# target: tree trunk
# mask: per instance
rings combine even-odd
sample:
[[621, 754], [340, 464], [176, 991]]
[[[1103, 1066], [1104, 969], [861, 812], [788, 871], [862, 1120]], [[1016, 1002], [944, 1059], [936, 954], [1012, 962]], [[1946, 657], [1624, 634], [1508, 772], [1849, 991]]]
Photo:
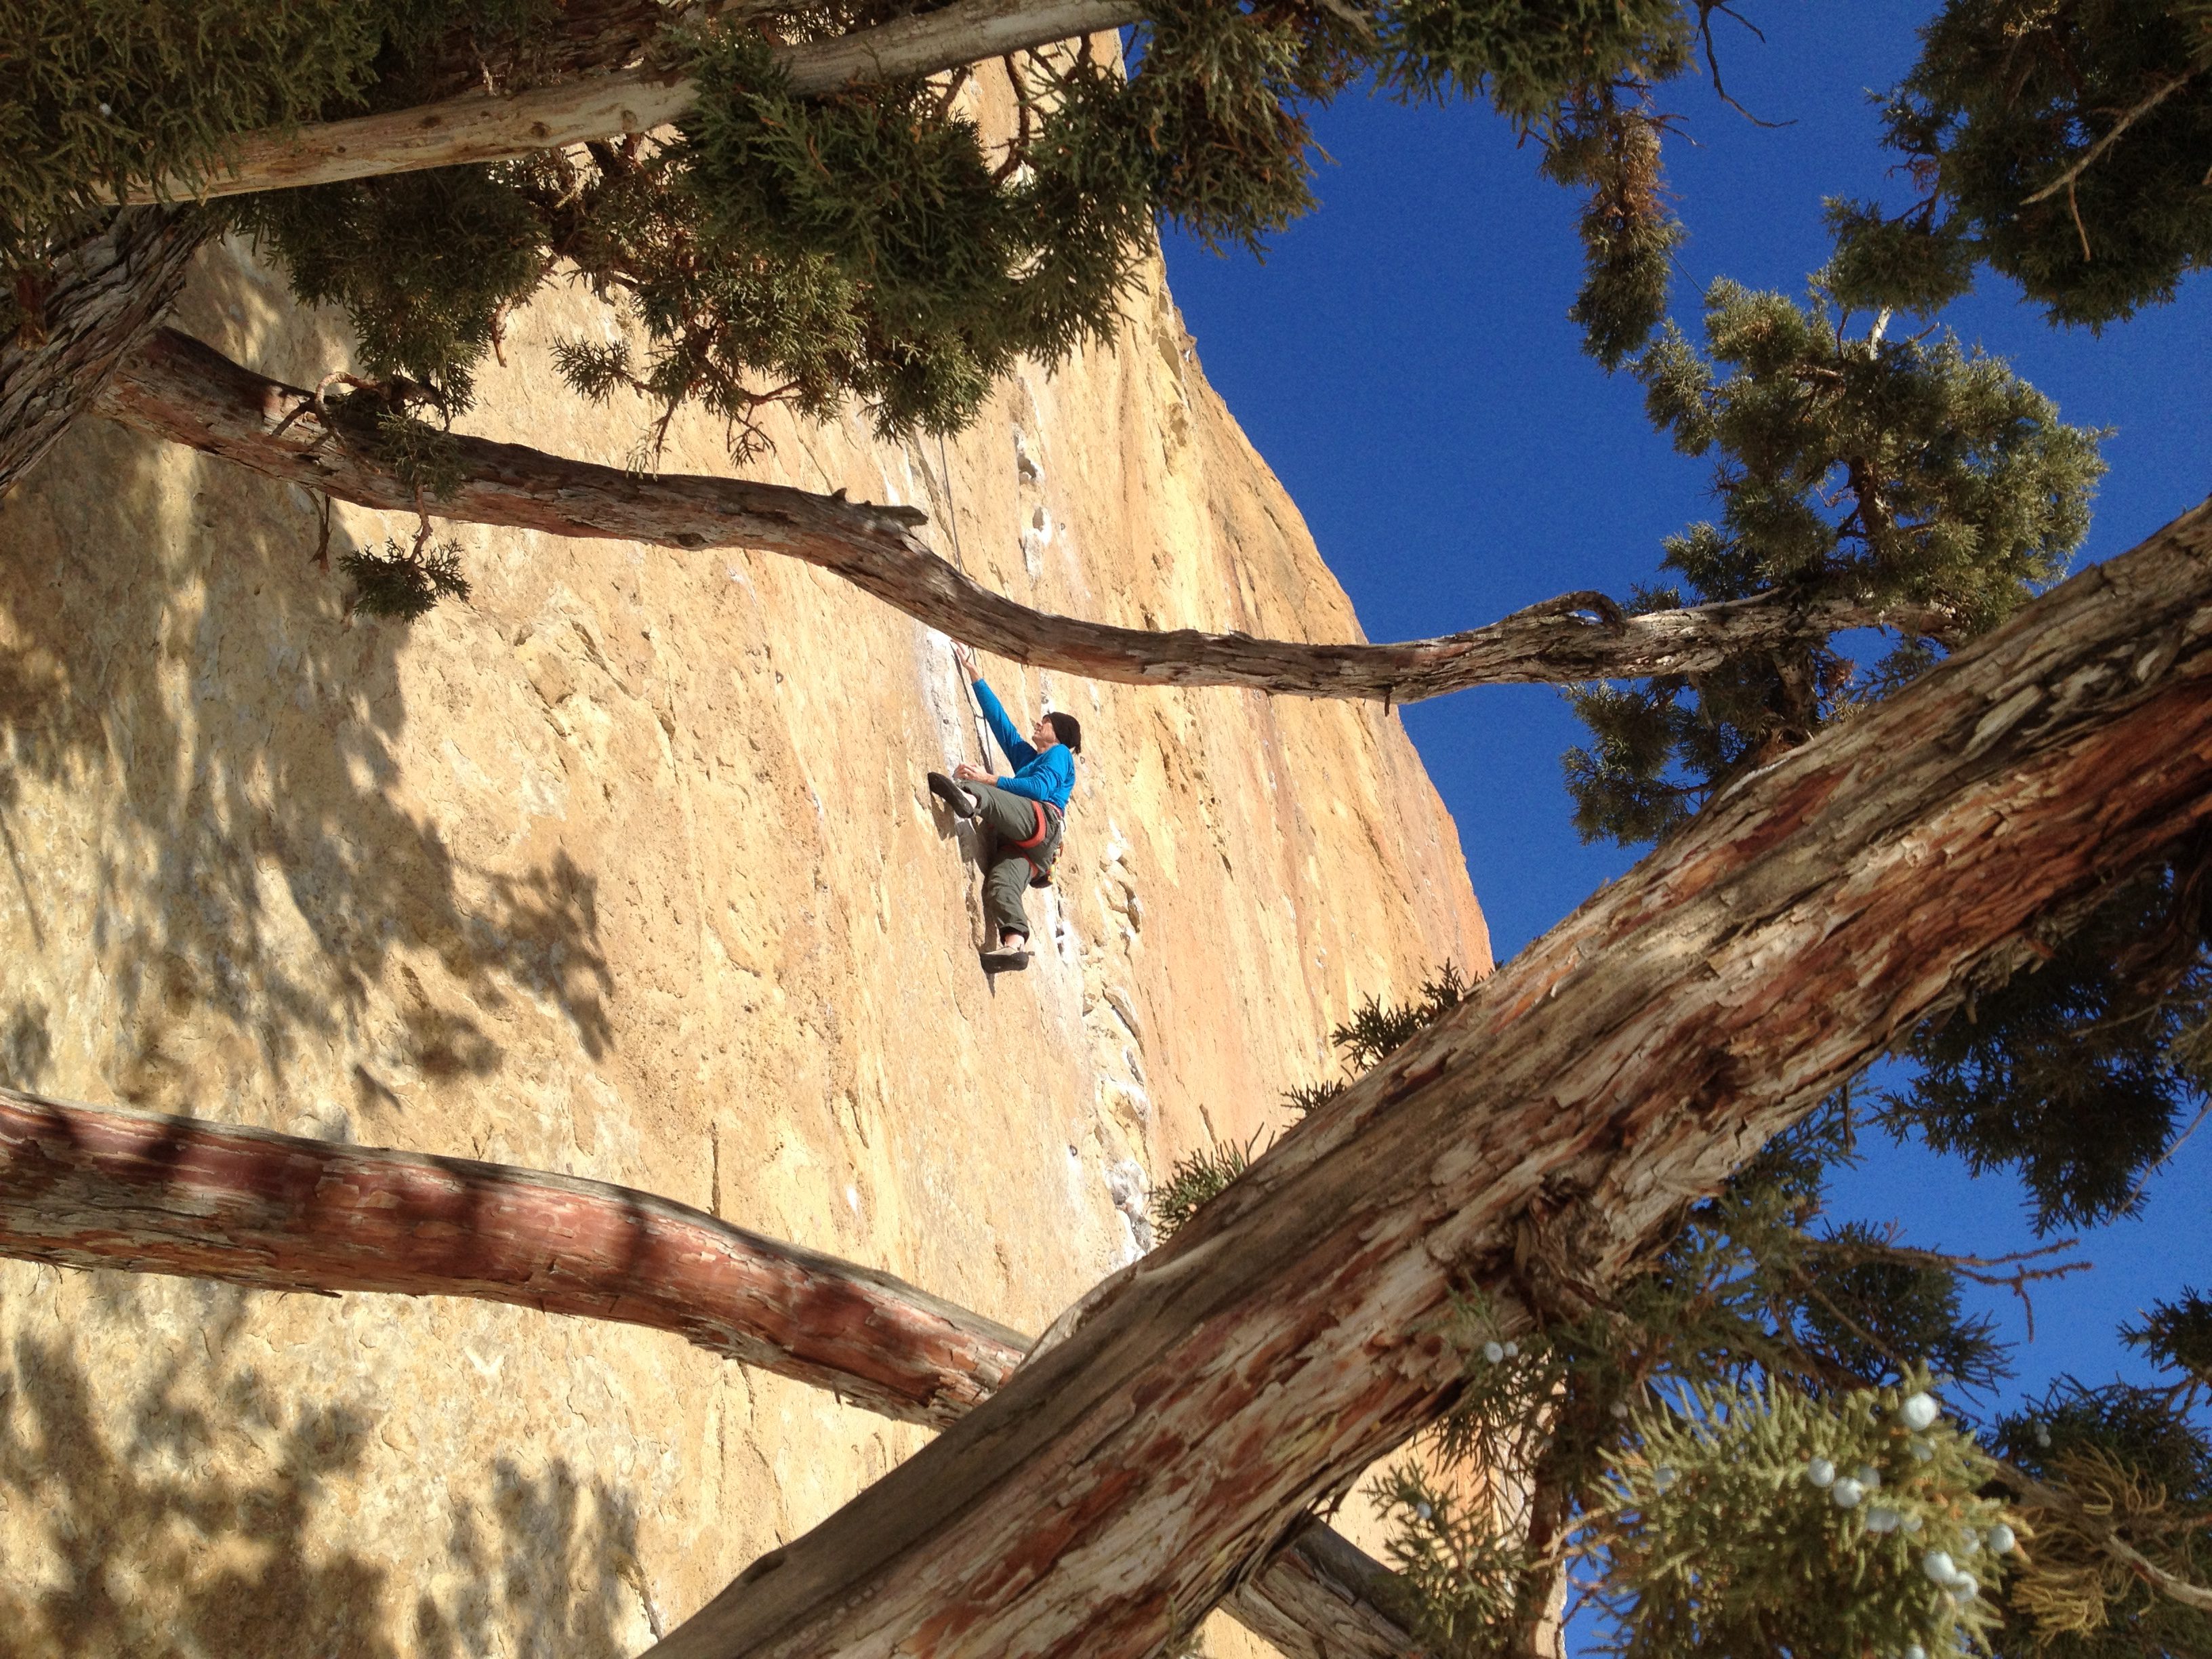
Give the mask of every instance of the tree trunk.
[[[693, 475], [643, 476], [481, 439], [454, 437], [452, 455], [464, 482], [428, 507], [439, 518], [689, 549], [744, 546], [791, 556], [835, 573], [911, 617], [1007, 659], [1097, 679], [1147, 685], [1248, 687], [1276, 693], [1407, 702], [1477, 685], [1691, 673], [1715, 668], [1730, 655], [1850, 627], [1887, 625], [1941, 635], [1951, 620], [1940, 611], [1832, 600], [1803, 604], [1776, 595], [1624, 618], [1601, 594], [1577, 594], [1536, 606], [1486, 627], [1437, 639], [1386, 644], [1315, 644], [1193, 630], [1148, 631], [1093, 623], [1027, 608], [981, 586], [930, 551], [910, 532], [925, 519], [916, 508], [860, 504], [754, 482]], [[189, 337], [166, 330], [123, 369], [100, 406], [112, 420], [373, 509], [414, 511], [416, 495], [386, 465], [310, 410], [308, 393], [255, 374]]]
[[845, 1654], [1134, 1656], [1158, 1652], [1257, 1563], [1295, 1516], [1439, 1415], [1460, 1389], [1461, 1365], [1441, 1330], [1458, 1298], [1478, 1290], [1510, 1333], [1634, 1270], [1680, 1212], [1913, 1024], [2006, 962], [2039, 915], [2148, 861], [2212, 817], [2212, 509], [2200, 507], [2133, 553], [2077, 576], [1912, 686], [1734, 786], [1693, 823], [1482, 984], [1464, 1004], [1305, 1120], [1161, 1249], [1115, 1276], [1060, 1320], [998, 1395], [808, 1534], [764, 1557], [653, 1651], [660, 1659]]
[[[1029, 1338], [879, 1273], [738, 1229], [688, 1206], [623, 1187], [508, 1166], [339, 1145], [251, 1128], [56, 1102], [0, 1087], [0, 1255], [68, 1267], [172, 1274], [285, 1292], [448, 1295], [672, 1332], [712, 1353], [832, 1391], [852, 1405], [941, 1430], [996, 1390], [1023, 1360]], [[1399, 1659], [1415, 1651], [1407, 1593], [1394, 1575], [1324, 1526], [1304, 1525], [1229, 1610], [1294, 1659]]]
[[183, 285], [191, 257], [206, 234], [199, 215], [172, 209], [131, 209], [113, 215], [101, 228], [76, 236], [35, 278], [26, 278], [17, 291], [27, 317], [12, 337], [0, 337], [0, 496], [3, 496], [93, 400], [120, 360], [146, 343]]
[[[240, 136], [218, 175], [204, 180], [173, 177], [134, 191], [131, 201], [206, 198], [462, 164], [496, 161], [617, 134], [647, 132], [680, 118], [697, 100], [695, 82], [662, 70], [641, 68], [557, 83], [505, 96], [471, 94], [436, 103], [286, 131], [274, 130]], [[956, 3], [835, 38], [780, 48], [793, 92], [817, 96], [854, 84], [923, 76], [1137, 21], [1144, 13], [1135, 0], [956, 0]]]

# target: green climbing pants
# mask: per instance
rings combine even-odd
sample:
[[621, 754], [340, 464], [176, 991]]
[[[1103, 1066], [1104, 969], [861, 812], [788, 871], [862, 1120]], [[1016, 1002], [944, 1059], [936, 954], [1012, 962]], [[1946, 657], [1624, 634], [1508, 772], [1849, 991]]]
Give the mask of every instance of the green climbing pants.
[[[1032, 880], [1048, 876], [1059, 849], [1063, 825], [1060, 811], [988, 783], [971, 781], [964, 786], [979, 804], [976, 821], [985, 832], [979, 841], [979, 854], [985, 867], [984, 908], [991, 932], [987, 947], [995, 949], [1004, 933], [1030, 934], [1024, 896]], [[1042, 828], [1043, 838], [1025, 848], [1016, 845], [1036, 837]]]

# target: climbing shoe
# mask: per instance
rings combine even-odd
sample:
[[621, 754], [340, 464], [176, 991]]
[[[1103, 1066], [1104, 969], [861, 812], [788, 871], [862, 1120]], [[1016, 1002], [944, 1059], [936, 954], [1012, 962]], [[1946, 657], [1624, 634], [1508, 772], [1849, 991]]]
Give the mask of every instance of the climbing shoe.
[[1030, 953], [1026, 948], [1016, 951], [991, 951], [981, 952], [980, 958], [983, 969], [989, 974], [1011, 971], [1024, 971], [1030, 965]]
[[977, 809], [975, 800], [963, 787], [944, 774], [933, 771], [927, 774], [927, 782], [930, 792], [939, 799], [955, 816], [963, 819], [975, 817]]

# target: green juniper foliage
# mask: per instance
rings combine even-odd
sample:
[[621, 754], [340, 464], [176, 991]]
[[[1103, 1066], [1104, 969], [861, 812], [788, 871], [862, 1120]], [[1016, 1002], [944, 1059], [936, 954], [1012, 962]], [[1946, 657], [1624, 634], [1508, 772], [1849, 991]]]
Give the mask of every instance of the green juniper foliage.
[[1906, 1401], [1933, 1401], [1925, 1375], [1916, 1374], [1893, 1389], [1814, 1396], [1781, 1385], [1687, 1390], [1679, 1402], [1639, 1405], [1628, 1421], [1636, 1449], [1621, 1457], [1593, 1512], [1593, 1540], [1607, 1555], [1603, 1603], [1621, 1632], [1613, 1647], [1628, 1659], [1767, 1659], [1768, 1655], [1944, 1653], [1988, 1646], [1998, 1614], [1981, 1590], [1998, 1585], [2015, 1559], [1987, 1542], [2001, 1525], [2018, 1533], [2020, 1517], [1982, 1492], [1991, 1467], [1970, 1435], [1941, 1416], [1917, 1424]]
[[1158, 1238], [1163, 1241], [1171, 1237], [1204, 1205], [1245, 1172], [1251, 1164], [1258, 1136], [1243, 1144], [1223, 1143], [1200, 1149], [1176, 1161], [1166, 1180], [1152, 1191], [1147, 1207]]
[[236, 134], [362, 112], [388, 82], [404, 97], [404, 65], [447, 35], [465, 30], [490, 62], [553, 13], [555, 0], [195, 0], [186, 3], [148, 3], [146, 0], [9, 0], [0, 6], [0, 143], [10, 161], [0, 178], [0, 265], [31, 258], [42, 242], [131, 183], [204, 178], [221, 163]]
[[435, 389], [441, 399], [459, 409], [470, 401], [476, 369], [491, 349], [501, 313], [531, 296], [544, 276], [536, 218], [522, 197], [482, 169], [459, 167], [249, 197], [234, 220], [288, 270], [293, 291], [305, 303], [343, 307], [354, 326], [361, 365], [373, 376], [406, 376]]
[[[1680, 581], [1635, 595], [1635, 611], [1771, 592], [1798, 601], [1832, 598], [1923, 607], [1946, 644], [1984, 632], [2058, 574], [2087, 530], [2089, 495], [2102, 469], [2094, 434], [2062, 423], [2052, 404], [1997, 361], [1942, 335], [1896, 339], [1875, 325], [1858, 331], [1817, 287], [1804, 305], [1721, 280], [1706, 294], [1703, 350], [1672, 325], [1636, 362], [1652, 419], [1686, 455], [1717, 454], [1713, 483], [1722, 515], [1668, 540], [1663, 564]], [[1637, 843], [1675, 830], [1715, 788], [1799, 743], [1869, 694], [1911, 677], [1932, 659], [1926, 641], [1908, 639], [1863, 685], [1827, 639], [1811, 634], [1786, 648], [1748, 652], [1709, 673], [1656, 679], [1644, 688], [1585, 687], [1571, 698], [1595, 740], [1568, 753], [1565, 775], [1583, 837]]]
[[1414, 1000], [1401, 1005], [1385, 1005], [1371, 995], [1331, 1031], [1330, 1042], [1343, 1056], [1346, 1068], [1355, 1074], [1368, 1070], [1465, 1000], [1472, 989], [1454, 962], [1447, 959], [1432, 976], [1424, 980]]
[[[1954, 1431], [1905, 1435], [1894, 1418], [1899, 1399], [1926, 1389], [1932, 1355], [1957, 1358], [1960, 1386], [1988, 1386], [2004, 1369], [1984, 1324], [1960, 1317], [1953, 1269], [1946, 1261], [1863, 1229], [1817, 1230], [1821, 1170], [1844, 1153], [1840, 1111], [1833, 1106], [1769, 1147], [1718, 1194], [1694, 1208], [1652, 1269], [1611, 1289], [1604, 1304], [1510, 1337], [1480, 1299], [1468, 1302], [1448, 1332], [1467, 1363], [1461, 1399], [1429, 1440], [1426, 1463], [1401, 1465], [1374, 1493], [1393, 1519], [1393, 1555], [1437, 1555], [1428, 1537], [1445, 1496], [1480, 1469], [1495, 1494], [1486, 1546], [1459, 1552], [1481, 1566], [1475, 1582], [1435, 1589], [1423, 1634], [1456, 1655], [1521, 1652], [1547, 1613], [1563, 1563], [1579, 1562], [1577, 1581], [1613, 1619], [1619, 1648], [1653, 1655], [1707, 1646], [1731, 1653], [1869, 1651], [1856, 1638], [1880, 1636], [1888, 1654], [1987, 1620], [1915, 1569], [1936, 1533], [1996, 1507], [1977, 1495], [1984, 1474]], [[1893, 1497], [1829, 1489], [1836, 1468], [1860, 1481], [1861, 1465], [1875, 1467]], [[1923, 1279], [1901, 1303], [1885, 1299], [1894, 1279], [1868, 1268], [1903, 1268]], [[1470, 1607], [1492, 1609], [1488, 1629], [1464, 1635]], [[1816, 1641], [1824, 1620], [1853, 1640]], [[1498, 1551], [1516, 1557], [1499, 1589]]]
[[377, 6], [352, 0], [315, 0], [276, 7], [259, 0], [204, 0], [198, 5], [149, 5], [143, 0], [9, 0], [0, 16], [0, 139], [9, 162], [0, 173], [0, 259], [19, 259], [74, 216], [98, 206], [93, 191], [151, 175], [202, 176], [220, 161], [225, 138], [242, 131], [310, 119], [328, 106], [356, 98], [369, 82], [386, 32]]
[[1587, 348], [1610, 371], [1642, 345], [1664, 314], [1674, 252], [1684, 231], [1665, 201], [1659, 144], [1668, 120], [1654, 104], [1654, 90], [1691, 68], [1692, 40], [1711, 7], [1685, 8], [1668, 0], [1575, 0], [1570, 4], [1533, 5], [1523, 0], [1410, 0], [1392, 15], [1397, 57], [1388, 78], [1407, 94], [1434, 97], [1451, 85], [1480, 94], [1542, 146], [1545, 176], [1586, 192], [1578, 228], [1585, 251], [1585, 281], [1569, 314], [1583, 330]]
[[1372, 1495], [1398, 1521], [1383, 1547], [1388, 1564], [1404, 1578], [1412, 1593], [1420, 1638], [1440, 1659], [1470, 1659], [1495, 1650], [1498, 1634], [1510, 1616], [1522, 1565], [1520, 1555], [1482, 1504], [1442, 1487], [1416, 1465], [1397, 1465], [1375, 1483]]
[[[1839, 1101], [1769, 1146], [1713, 1199], [1696, 1206], [1651, 1269], [1516, 1338], [1479, 1297], [1465, 1303], [1447, 1331], [1465, 1359], [1463, 1391], [1418, 1462], [1401, 1465], [1372, 1490], [1394, 1528], [1389, 1552], [1420, 1590], [1419, 1635], [1454, 1658], [1529, 1652], [1562, 1572], [1611, 1620], [1614, 1650], [1636, 1656], [1836, 1654], [1876, 1659], [1977, 1649], [2004, 1656], [2105, 1659], [2204, 1655], [2212, 1630], [2200, 1616], [2145, 1589], [2082, 1526], [2046, 1509], [2021, 1510], [1966, 1420], [1911, 1396], [1989, 1390], [2006, 1370], [1984, 1323], [1960, 1317], [1954, 1265], [1863, 1228], [1818, 1229], [1820, 1174], [1849, 1144]], [[2193, 1583], [2205, 1582], [2212, 1440], [2167, 1391], [2069, 1387], [1998, 1425], [2002, 1454], [2116, 1521], [2129, 1546]], [[2203, 1314], [2189, 1293], [2154, 1328], [2188, 1333]], [[1457, 1501], [1481, 1479], [1486, 1506]]]
[[2027, 1188], [2038, 1230], [2096, 1224], [2137, 1212], [2143, 1178], [2165, 1152], [2184, 1121], [2212, 1095], [2212, 908], [2207, 908], [2205, 871], [2192, 850], [2186, 868], [2153, 870], [2121, 884], [2027, 971], [1913, 1032], [1900, 1050], [1915, 1066], [1909, 1082], [1881, 1096], [1881, 1120], [1896, 1133], [1915, 1133], [1936, 1150], [1960, 1154], [1976, 1172], [2010, 1166]]
[[396, 540], [388, 540], [381, 550], [356, 550], [339, 556], [339, 568], [355, 582], [356, 592], [352, 608], [361, 613], [406, 623], [427, 615], [441, 599], [466, 599], [471, 587], [460, 571], [459, 544], [453, 542], [427, 549], [421, 541], [404, 550]]
[[[1356, 1077], [1465, 1000], [1471, 989], [1455, 963], [1449, 960], [1420, 986], [1419, 995], [1407, 1004], [1386, 1004], [1372, 995], [1331, 1031], [1331, 1045], [1344, 1055], [1346, 1072]], [[1206, 1202], [1243, 1174], [1256, 1154], [1257, 1134], [1243, 1144], [1222, 1143], [1202, 1148], [1175, 1162], [1166, 1180], [1153, 1191], [1149, 1207], [1158, 1237], [1164, 1242]], [[1295, 1088], [1285, 1095], [1283, 1103], [1303, 1115], [1338, 1097], [1347, 1085], [1340, 1080]]]
[[2098, 326], [2171, 299], [2181, 277], [2212, 260], [2212, 188], [2206, 187], [2207, 155], [2212, 155], [2212, 4], [2206, 0], [1951, 0], [1924, 31], [1919, 61], [1885, 103], [1886, 138], [1920, 192], [1912, 206], [1890, 216], [1869, 201], [1833, 200], [1829, 212], [1839, 244], [1833, 280], [1852, 303], [1932, 310], [1965, 291], [1983, 263], [2014, 280], [2057, 322]]
[[2180, 1372], [2186, 1377], [2185, 1389], [2212, 1388], [2212, 1301], [2193, 1287], [2185, 1287], [2176, 1301], [2154, 1304], [2139, 1324], [2122, 1328], [2122, 1338], [2162, 1368]]
[[[903, 0], [852, 0], [682, 21], [676, 6], [633, 0], [653, 62], [697, 80], [702, 96], [675, 142], [617, 140], [508, 165], [378, 178], [240, 202], [222, 211], [289, 271], [301, 297], [349, 313], [370, 370], [423, 382], [459, 410], [506, 313], [549, 277], [574, 274], [629, 311], [641, 340], [570, 342], [560, 366], [580, 396], [640, 391], [662, 411], [641, 453], [649, 460], [675, 409], [694, 400], [721, 418], [738, 453], [761, 446], [760, 410], [784, 403], [816, 419], [857, 397], [888, 435], [953, 429], [973, 417], [993, 381], [1021, 356], [1049, 364], [1108, 335], [1160, 217], [1214, 245], [1255, 247], [1313, 205], [1310, 112], [1367, 74], [1407, 96], [1482, 95], [1542, 145], [1547, 173], [1585, 192], [1589, 277], [1573, 313], [1608, 366], [1626, 361], [1661, 316], [1678, 225], [1663, 204], [1655, 88], [1684, 73], [1710, 4], [1669, 0], [1421, 0], [1364, 11], [1333, 0], [1164, 0], [1131, 40], [1128, 74], [1085, 48], [1016, 53], [1008, 64], [1020, 118], [1006, 142], [985, 142], [957, 95], [967, 72], [801, 100], [788, 93], [769, 46], [841, 34], [905, 14]], [[124, 182], [206, 173], [235, 134], [448, 94], [457, 68], [512, 86], [531, 81], [562, 36], [624, 9], [619, 0], [577, 9], [544, 0], [315, 0], [276, 9], [216, 0], [176, 7], [24, 0], [9, 9], [0, 102], [28, 165], [0, 185], [0, 255], [21, 264], [58, 224]]]
[[1691, 69], [1693, 41], [1714, 7], [1662, 0], [1407, 0], [1389, 15], [1384, 82], [1409, 96], [1437, 97], [1453, 88], [1483, 96], [1543, 149], [1542, 170], [1548, 178], [1586, 193], [1578, 228], [1585, 249], [1585, 281], [1569, 314], [1583, 329], [1589, 350], [1610, 371], [1644, 343], [1664, 314], [1674, 251], [1684, 231], [1665, 200], [1659, 146], [1668, 120], [1654, 102], [1655, 89]]

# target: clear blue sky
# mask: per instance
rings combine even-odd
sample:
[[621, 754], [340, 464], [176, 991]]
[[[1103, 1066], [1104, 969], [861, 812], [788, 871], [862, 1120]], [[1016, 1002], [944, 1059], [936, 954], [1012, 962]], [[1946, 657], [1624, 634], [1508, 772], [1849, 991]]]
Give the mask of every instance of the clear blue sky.
[[[1706, 464], [1679, 457], [1644, 421], [1639, 388], [1584, 357], [1565, 314], [1580, 276], [1572, 198], [1535, 177], [1535, 154], [1479, 106], [1412, 108], [1358, 94], [1317, 115], [1322, 209], [1278, 239], [1263, 264], [1169, 240], [1170, 279], [1207, 374], [1297, 501], [1373, 639], [1431, 635], [1476, 624], [1569, 589], [1626, 590], [1656, 574], [1660, 538], [1709, 513]], [[1866, 94], [1899, 78], [1931, 4], [1767, 0], [1746, 9], [1766, 42], [1717, 17], [1729, 91], [1779, 129], [1756, 127], [1687, 82], [1673, 91], [1692, 139], [1669, 146], [1668, 174], [1691, 235], [1680, 254], [1673, 307], [1693, 326], [1698, 294], [1715, 276], [1796, 294], [1827, 254], [1820, 206], [1825, 194], [1897, 196]], [[2212, 491], [2212, 278], [2185, 283], [2179, 301], [2097, 337], [2052, 330], [2001, 282], [1990, 278], [1947, 319], [1963, 337], [2009, 359], [2075, 422], [2115, 428], [2086, 562], [2122, 551]], [[1553, 690], [1482, 690], [1408, 708], [1406, 721], [1454, 817], [1501, 958], [1553, 925], [1632, 855], [1577, 841], [1559, 763], [1578, 730]], [[2212, 1287], [2212, 1124], [2153, 1181], [2148, 1216], [2090, 1236], [2097, 1270], [2038, 1296], [2035, 1342], [2016, 1354], [2022, 1388], [2068, 1370], [2092, 1379], [2148, 1375], [2112, 1338], [2117, 1322], [2186, 1282]], [[1954, 1163], [1877, 1146], [1864, 1166], [1838, 1182], [1836, 1214], [1905, 1222], [1915, 1243], [1986, 1253], [2031, 1243], [2011, 1181], [1970, 1182]], [[1992, 1302], [2014, 1340], [2025, 1335], [2010, 1297]]]

